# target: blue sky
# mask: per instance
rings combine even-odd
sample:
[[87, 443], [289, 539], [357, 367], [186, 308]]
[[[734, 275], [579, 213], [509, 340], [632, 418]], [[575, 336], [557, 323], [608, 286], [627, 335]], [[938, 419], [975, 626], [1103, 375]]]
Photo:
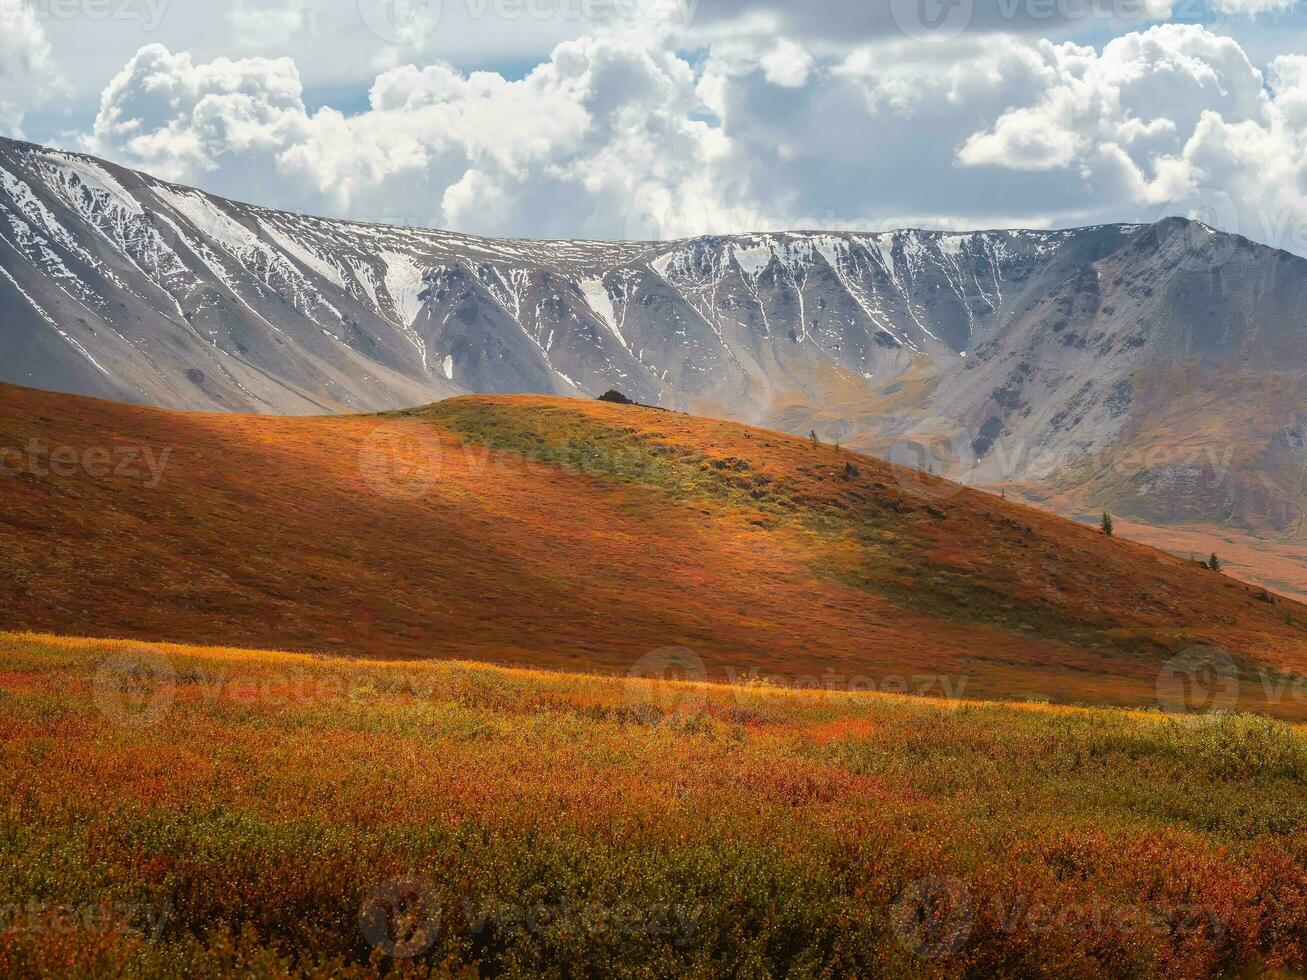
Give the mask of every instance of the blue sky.
[[1188, 214], [1296, 252], [1307, 252], [1307, 9], [1296, 0], [942, 0], [798, 3], [769, 0], [245, 0], [221, 5], [190, 0], [0, 0], [0, 132], [83, 150], [234, 197], [294, 210], [495, 234], [641, 238], [796, 227], [836, 228], [1054, 226]]

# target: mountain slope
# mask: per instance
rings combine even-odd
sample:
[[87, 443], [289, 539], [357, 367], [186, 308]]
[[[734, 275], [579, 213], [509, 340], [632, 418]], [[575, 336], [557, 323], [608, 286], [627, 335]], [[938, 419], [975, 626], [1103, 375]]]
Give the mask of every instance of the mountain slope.
[[1307, 488], [1307, 419], [1299, 394], [1307, 380], [1307, 260], [1179, 219], [1063, 231], [803, 233], [711, 237], [670, 243], [512, 241], [314, 218], [228, 201], [83, 156], [0, 139], [0, 381], [170, 407], [285, 414], [384, 410], [467, 392], [593, 395], [613, 386], [642, 402], [821, 436], [977, 484], [1006, 484], [1070, 515], [1107, 509], [1149, 525], [1216, 526], [1287, 541], [1303, 530]]
[[1289, 698], [1274, 703], [1259, 671], [1307, 671], [1307, 607], [1267, 599], [1221, 575], [1025, 507], [830, 446], [751, 428], [646, 408], [527, 396], [462, 398], [387, 416], [293, 418], [175, 413], [2, 386], [0, 392], [1, 481], [0, 540], [12, 586], [0, 594], [0, 619], [11, 629], [304, 649], [386, 657], [436, 656], [621, 670], [671, 646], [689, 647], [707, 677], [762, 672], [795, 683], [880, 685], [888, 679], [946, 693], [1128, 704], [1156, 703], [1158, 674], [1172, 657], [1204, 644], [1227, 648], [1241, 666], [1246, 706], [1290, 715], [1299, 709]]
[[978, 345], [1075, 265], [1109, 254], [1130, 236], [1130, 226], [1063, 232], [792, 234], [700, 239], [669, 244], [501, 241], [447, 233], [310, 218], [227, 201], [84, 156], [0, 140], [0, 296], [15, 357], [4, 366], [4, 380], [176, 407], [303, 413], [343, 406], [364, 409], [399, 406], [461, 390], [484, 392], [594, 393], [618, 385], [644, 401], [678, 406], [716, 404], [736, 418], [765, 415], [776, 393], [821, 394], [834, 374], [889, 379], [922, 355], [950, 357]]

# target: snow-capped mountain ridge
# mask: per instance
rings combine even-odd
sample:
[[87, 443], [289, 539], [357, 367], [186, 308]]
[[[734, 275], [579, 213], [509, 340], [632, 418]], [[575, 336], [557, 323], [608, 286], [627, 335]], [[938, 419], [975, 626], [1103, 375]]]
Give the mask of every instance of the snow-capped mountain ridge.
[[[702, 390], [719, 388], [722, 368], [744, 371], [736, 339], [739, 303], [752, 306], [759, 337], [817, 346], [819, 356], [867, 377], [883, 372], [888, 357], [966, 349], [977, 319], [998, 312], [1008, 264], [1057, 250], [1074, 232], [995, 232], [785, 233], [653, 243], [567, 242], [488, 239], [448, 232], [315, 218], [231, 202], [70, 153], [6, 141], [0, 148], [0, 214], [8, 226], [5, 242], [22, 257], [10, 274], [40, 275], [23, 295], [30, 319], [69, 323], [68, 345], [91, 364], [90, 352], [116, 336], [104, 358], [121, 366], [97, 372], [118, 381], [106, 395], [168, 404], [270, 411], [311, 411], [336, 404], [364, 410], [406, 402], [425, 387], [430, 398], [449, 393], [451, 381], [468, 390], [540, 390], [567, 393], [626, 383], [635, 395], [661, 404], [683, 404]], [[299, 344], [305, 329], [326, 338], [338, 349], [306, 351], [292, 378], [252, 378], [264, 366], [248, 356], [256, 346]], [[936, 289], [935, 277], [950, 289], [967, 328], [937, 333], [917, 292]], [[143, 345], [176, 346], [187, 336], [208, 346], [194, 358], [208, 363], [170, 370]], [[363, 390], [346, 382], [360, 357], [378, 362]], [[130, 324], [148, 321], [169, 338], [131, 337]], [[816, 281], [843, 294], [836, 299], [811, 295]], [[44, 363], [19, 381], [59, 372]], [[274, 390], [286, 379], [302, 391]]]
[[[1184, 361], [1207, 371], [1307, 371], [1307, 261], [1182, 220], [1061, 230], [778, 232], [658, 242], [555, 241], [482, 238], [451, 232], [311, 217], [226, 200], [81, 155], [0, 139], [0, 380], [171, 407], [287, 413], [375, 410], [423, 403], [463, 392], [594, 395], [614, 386], [642, 402], [822, 434], [873, 450], [924, 424], [976, 457], [967, 479], [1055, 479], [1055, 470], [1140, 431], [1141, 382]], [[1296, 416], [1270, 422], [1302, 432]]]

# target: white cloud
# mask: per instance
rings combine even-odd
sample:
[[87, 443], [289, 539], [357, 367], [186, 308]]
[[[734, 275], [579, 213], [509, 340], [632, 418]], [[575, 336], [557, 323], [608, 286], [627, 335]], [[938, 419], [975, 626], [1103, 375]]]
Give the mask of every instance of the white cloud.
[[1136, 159], [1154, 157], [1180, 147], [1204, 112], [1218, 112], [1242, 118], [1263, 118], [1266, 109], [1261, 76], [1232, 39], [1217, 36], [1197, 26], [1169, 25], [1111, 40], [1099, 55], [1092, 49], [1066, 45], [1045, 47], [1049, 71], [1048, 84], [1029, 105], [1009, 109], [989, 129], [970, 136], [958, 157], [966, 165], [996, 165], [1029, 170], [1064, 168], [1083, 161], [1110, 146]]
[[310, 15], [307, 0], [286, 0], [273, 7], [256, 6], [246, 2], [240, 2], [227, 11], [227, 20], [235, 44], [244, 49], [256, 49], [269, 45], [282, 45], [307, 29]]
[[395, 67], [376, 76], [364, 112], [307, 109], [297, 68], [289, 59], [196, 60], [158, 45], [143, 48], [107, 88], [88, 147], [109, 157], [245, 199], [345, 217], [420, 223], [490, 234], [641, 238], [786, 227], [987, 226], [1016, 223], [1034, 226], [1153, 219], [1204, 195], [1225, 194], [1235, 201], [1244, 233], [1305, 252], [1284, 229], [1306, 218], [1307, 57], [1283, 57], [1259, 71], [1236, 41], [1194, 25], [1166, 25], [1112, 39], [1100, 48], [1008, 34], [962, 37], [947, 45], [921, 45], [895, 39], [842, 48], [764, 38], [751, 31], [716, 40], [692, 62], [667, 34], [620, 31], [558, 44], [548, 60], [518, 79], [438, 65]]
[[[917, 0], [827, 0], [805, 4], [790, 0], [717, 0], [699, 6], [693, 25], [709, 38], [738, 35], [743, 28], [761, 35], [822, 40], [842, 44], [863, 44], [912, 37], [927, 39], [936, 28], [951, 38], [960, 34], [976, 40], [992, 34], [1045, 36], [1087, 34], [1136, 28], [1173, 17], [1178, 0], [964, 0], [934, 11]], [[1284, 0], [1217, 0], [1230, 3], [1276, 3]]]
[[228, 169], [237, 163], [255, 167], [266, 155], [305, 136], [308, 129], [297, 66], [288, 59], [223, 59], [197, 66], [186, 52], [174, 54], [160, 44], [143, 47], [105, 89], [92, 133], [84, 142], [89, 150], [114, 158], [127, 160], [170, 180], [192, 180], [223, 165], [223, 181], [230, 182], [243, 176]]
[[1210, 0], [1211, 8], [1220, 13], [1230, 15], [1246, 15], [1253, 16], [1265, 13], [1279, 13], [1294, 9], [1298, 4], [1300, 0]]
[[1066, 171], [1069, 179], [1117, 196], [1145, 214], [1187, 213], [1193, 202], [1220, 199], [1230, 229], [1294, 251], [1307, 251], [1307, 241], [1295, 230], [1307, 217], [1302, 190], [1307, 184], [1307, 58], [1280, 58], [1270, 66], [1269, 79], [1251, 64], [1237, 43], [1195, 26], [1170, 25], [1112, 40], [1101, 52], [1063, 47], [1049, 49], [1052, 80], [1028, 105], [1009, 109], [991, 127], [971, 135], [958, 152], [959, 162], [970, 167]]
[[765, 54], [758, 60], [767, 80], [777, 86], [789, 88], [800, 88], [807, 84], [814, 61], [803, 47], [791, 41], [781, 40], [775, 48]]
[[0, 0], [0, 85], [0, 134], [22, 137], [22, 126], [26, 113], [60, 92], [64, 83], [53, 61], [50, 43], [31, 7], [23, 0]]
[[634, 198], [660, 188], [674, 198], [681, 187], [698, 185], [711, 162], [714, 140], [709, 125], [693, 118], [698, 107], [691, 66], [667, 50], [650, 50], [626, 37], [584, 39], [559, 45], [550, 60], [517, 81], [489, 72], [461, 73], [445, 65], [399, 67], [381, 74], [373, 83], [368, 111], [349, 116], [328, 108], [309, 114], [294, 64], [284, 59], [219, 60], [202, 65], [157, 45], [142, 49], [106, 90], [87, 149], [178, 180], [197, 180], [224, 193], [250, 198], [252, 188], [263, 188], [277, 204], [349, 216], [428, 223], [499, 234], [622, 234]]

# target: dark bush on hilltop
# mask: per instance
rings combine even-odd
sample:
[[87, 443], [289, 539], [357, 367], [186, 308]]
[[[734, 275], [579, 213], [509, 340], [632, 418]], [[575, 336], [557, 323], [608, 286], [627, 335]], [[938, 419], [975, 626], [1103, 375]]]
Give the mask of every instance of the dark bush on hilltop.
[[598, 400], [608, 402], [626, 405], [636, 404], [625, 395], [615, 389], [610, 389], [598, 397]]

